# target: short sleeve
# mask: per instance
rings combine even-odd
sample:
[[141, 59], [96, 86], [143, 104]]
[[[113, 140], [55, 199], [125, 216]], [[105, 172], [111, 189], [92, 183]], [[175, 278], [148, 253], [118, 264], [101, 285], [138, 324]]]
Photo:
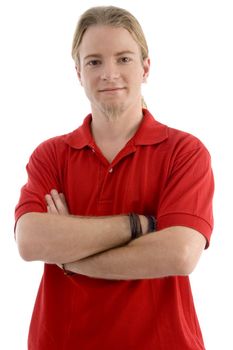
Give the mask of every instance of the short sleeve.
[[208, 247], [213, 227], [213, 222], [212, 203], [214, 188], [214, 183], [213, 174], [211, 166], [211, 159], [209, 153], [205, 147], [201, 142], [190, 135], [189, 141], [177, 152], [171, 164], [169, 174], [161, 195], [158, 211], [158, 221], [157, 225], [159, 230], [172, 226], [185, 226], [195, 229], [204, 235], [207, 241], [206, 247]]
[[59, 179], [60, 177], [58, 166], [56, 150], [53, 143], [51, 138], [51, 141], [46, 141], [37, 147], [31, 156], [27, 165], [26, 168], [28, 176], [27, 183], [22, 187], [19, 200], [15, 210], [15, 220], [17, 221], [19, 217], [26, 213], [31, 212], [46, 212], [47, 208], [45, 200], [45, 195], [53, 189], [61, 190], [60, 181]]

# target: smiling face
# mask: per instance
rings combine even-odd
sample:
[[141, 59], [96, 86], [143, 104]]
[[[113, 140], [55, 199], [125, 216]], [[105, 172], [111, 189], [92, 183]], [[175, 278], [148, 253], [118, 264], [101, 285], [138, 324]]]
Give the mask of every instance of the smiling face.
[[88, 28], [85, 33], [79, 48], [79, 65], [76, 67], [79, 79], [91, 104], [93, 114], [104, 114], [108, 116], [118, 116], [129, 109], [141, 109], [141, 85], [146, 79], [149, 73], [149, 59], [147, 58], [142, 63], [141, 53], [138, 45], [131, 35], [126, 29], [103, 25], [95, 25]]

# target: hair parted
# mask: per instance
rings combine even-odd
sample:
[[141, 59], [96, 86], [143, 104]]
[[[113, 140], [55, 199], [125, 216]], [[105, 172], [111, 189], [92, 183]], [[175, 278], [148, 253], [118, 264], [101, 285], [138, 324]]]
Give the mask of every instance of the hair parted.
[[107, 25], [115, 27], [119, 27], [124, 28], [129, 31], [129, 32], [137, 43], [141, 51], [142, 60], [148, 57], [148, 48], [144, 33], [138, 21], [131, 13], [124, 9], [118, 7], [112, 6], [98, 6], [90, 8], [82, 14], [78, 22], [74, 35], [72, 46], [72, 56], [76, 64], [80, 63], [79, 62], [79, 47], [81, 43], [83, 36], [85, 32], [89, 26], [98, 25]]

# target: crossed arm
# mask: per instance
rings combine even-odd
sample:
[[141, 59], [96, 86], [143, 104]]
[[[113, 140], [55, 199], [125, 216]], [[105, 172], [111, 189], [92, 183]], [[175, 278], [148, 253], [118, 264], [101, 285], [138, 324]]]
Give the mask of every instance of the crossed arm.
[[189, 275], [195, 267], [206, 244], [204, 236], [194, 229], [178, 226], [165, 229], [152, 233], [146, 234], [147, 219], [141, 214], [140, 218], [144, 234], [138, 239], [131, 241], [131, 237], [129, 221], [127, 215], [98, 218], [77, 217], [69, 215], [64, 196], [53, 190], [46, 197], [48, 208], [48, 214], [42, 213], [29, 213], [22, 216], [19, 220], [16, 227], [16, 238], [21, 256], [26, 260], [40, 260], [60, 266], [64, 262], [67, 270], [91, 277], [109, 279], [119, 279], [123, 280], [132, 279], [156, 278], [174, 275]]

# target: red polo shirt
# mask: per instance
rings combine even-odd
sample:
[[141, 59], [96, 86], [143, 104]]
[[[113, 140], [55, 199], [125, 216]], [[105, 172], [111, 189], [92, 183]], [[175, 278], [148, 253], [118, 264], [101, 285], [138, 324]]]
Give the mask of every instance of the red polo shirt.
[[[172, 226], [180, 225], [194, 228], [205, 236], [208, 246], [213, 225], [212, 212], [213, 179], [208, 151], [198, 139], [191, 135], [168, 127], [156, 121], [147, 110], [143, 110], [144, 118], [137, 132], [110, 164], [104, 157], [94, 142], [90, 130], [91, 114], [85, 119], [83, 125], [72, 133], [47, 140], [34, 151], [27, 166], [28, 182], [22, 189], [20, 199], [16, 209], [16, 220], [27, 212], [46, 212], [45, 194], [54, 188], [65, 194], [71, 215], [94, 216], [119, 214], [132, 212], [155, 215], [157, 219], [157, 230]], [[169, 277], [157, 279], [118, 281], [91, 278], [80, 275], [65, 276], [62, 270], [55, 265], [46, 264], [35, 305], [29, 333], [29, 350], [36, 350], [120, 350], [170, 350], [174, 349], [197, 350], [204, 349], [202, 337], [195, 311], [188, 277]]]

